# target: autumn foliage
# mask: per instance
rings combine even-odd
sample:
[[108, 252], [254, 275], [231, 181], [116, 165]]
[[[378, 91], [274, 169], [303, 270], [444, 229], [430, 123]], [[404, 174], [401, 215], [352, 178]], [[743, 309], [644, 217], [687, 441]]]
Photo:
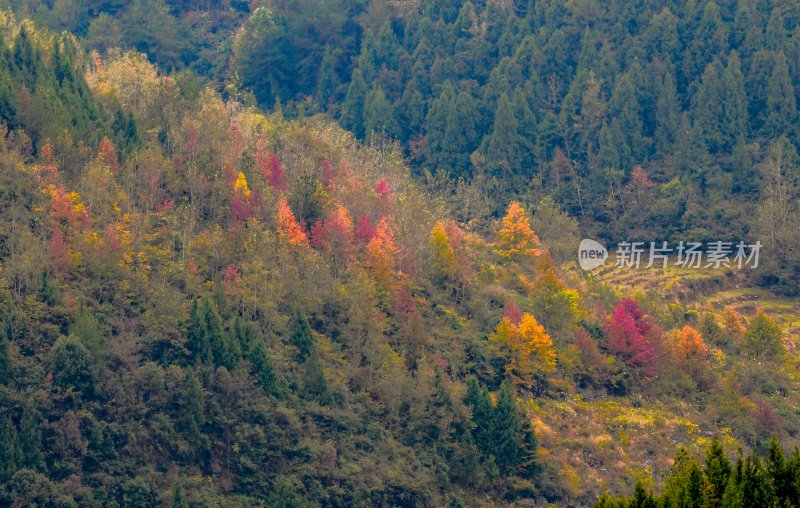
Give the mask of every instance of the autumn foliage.
[[516, 325], [508, 315], [502, 318], [495, 331], [490, 338], [499, 354], [504, 358], [506, 375], [517, 385], [531, 387], [534, 375], [550, 373], [556, 368], [556, 356], [551, 338], [531, 314], [524, 313]]
[[655, 374], [655, 368], [658, 357], [656, 346], [652, 343], [651, 334], [653, 326], [645, 316], [636, 302], [628, 298], [623, 298], [621, 302], [617, 304], [607, 325], [606, 332], [608, 336], [607, 345], [609, 352], [618, 357], [627, 365], [636, 369], [644, 376], [651, 376]]
[[399, 249], [395, 240], [394, 234], [387, 220], [384, 216], [380, 221], [377, 226], [374, 236], [365, 247], [365, 261], [366, 265], [377, 279], [385, 284], [390, 284], [396, 274], [396, 265]]
[[708, 378], [709, 362], [709, 348], [698, 331], [688, 324], [681, 328], [673, 330], [670, 337], [671, 343], [671, 349], [674, 364], [696, 380], [701, 381]]
[[279, 238], [281, 241], [291, 246], [308, 246], [308, 239], [306, 234], [303, 230], [289, 206], [288, 202], [284, 199], [281, 199], [278, 204], [277, 219], [277, 230]]
[[348, 259], [354, 252], [356, 247], [355, 243], [354, 228], [353, 222], [349, 211], [343, 206], [339, 206], [323, 221], [318, 221], [311, 227], [311, 242], [313, 246], [331, 255], [336, 265]]
[[496, 233], [496, 251], [500, 256], [511, 259], [533, 258], [541, 255], [539, 239], [531, 227], [529, 218], [524, 210], [518, 202], [512, 202], [509, 206], [505, 216], [502, 220], [502, 226]]

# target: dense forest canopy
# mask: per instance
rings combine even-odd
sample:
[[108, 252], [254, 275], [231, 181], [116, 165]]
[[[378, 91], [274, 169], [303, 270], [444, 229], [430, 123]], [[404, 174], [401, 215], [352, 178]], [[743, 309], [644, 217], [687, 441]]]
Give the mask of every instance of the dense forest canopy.
[[[0, 409], [0, 506], [509, 506], [548, 502], [570, 506], [791, 506], [800, 503], [800, 379], [796, 346], [800, 260], [797, 100], [800, 89], [800, 9], [790, 2], [458, 1], [326, 0], [322, 1], [0, 0]], [[585, 275], [574, 264], [580, 236], [607, 241], [761, 241], [765, 248], [758, 270], [638, 271], [606, 268]]]
[[407, 158], [418, 173], [429, 171], [438, 178], [471, 182], [493, 198], [490, 207], [463, 211], [466, 219], [499, 214], [509, 198], [535, 203], [550, 195], [589, 232], [615, 243], [626, 239], [707, 241], [768, 239], [769, 249], [757, 282], [788, 294], [800, 292], [797, 231], [785, 225], [797, 219], [797, 102], [800, 92], [800, 11], [793, 3], [762, 1], [627, 2], [536, 0], [510, 2], [343, 0], [277, 2], [180, 2], [157, 0], [110, 2], [9, 0], [8, 5], [54, 30], [71, 30], [89, 47], [104, 51], [120, 45], [145, 52], [164, 69], [188, 69], [230, 94], [236, 86], [250, 92], [259, 105], [270, 110], [280, 104], [291, 116], [325, 112], [365, 142], [377, 135], [400, 141]]
[[[233, 61], [243, 85], [266, 107], [278, 100], [295, 102], [302, 110], [326, 111], [363, 140], [382, 133], [401, 141], [413, 165], [447, 177], [481, 181], [482, 188], [535, 202], [550, 194], [588, 230], [615, 242], [627, 239], [712, 241], [722, 238], [762, 238], [775, 229], [776, 186], [785, 186], [790, 197], [797, 198], [797, 95], [800, 91], [800, 37], [797, 7], [771, 2], [528, 2], [429, 2], [371, 5], [362, 16], [361, 30], [355, 33], [340, 20], [338, 38], [316, 38], [316, 46], [296, 37], [277, 63], [264, 55], [293, 34], [307, 33], [277, 24], [265, 28], [266, 19], [302, 19], [309, 31], [324, 30], [316, 20], [297, 17], [277, 6], [254, 12], [237, 37]], [[761, 282], [792, 293], [797, 291], [797, 233], [782, 225], [770, 241], [770, 260]], [[782, 213], [797, 219], [796, 206], [786, 205]], [[281, 76], [304, 76], [285, 83]], [[345, 12], [332, 3], [333, 12]]]

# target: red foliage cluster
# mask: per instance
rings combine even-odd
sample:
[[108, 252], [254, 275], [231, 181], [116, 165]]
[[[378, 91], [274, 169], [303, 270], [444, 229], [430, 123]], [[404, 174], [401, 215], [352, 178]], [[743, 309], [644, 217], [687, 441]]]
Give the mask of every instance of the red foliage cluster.
[[621, 359], [626, 365], [636, 368], [645, 376], [651, 376], [655, 374], [655, 364], [658, 358], [657, 349], [651, 339], [654, 328], [635, 301], [629, 298], [623, 298], [617, 305], [614, 310], [607, 326], [608, 342], [607, 346], [610, 352]]
[[257, 145], [256, 156], [256, 165], [269, 184], [276, 190], [280, 192], [285, 192], [289, 190], [288, 181], [286, 175], [285, 169], [276, 155], [268, 153], [264, 147], [263, 142], [259, 141]]
[[382, 197], [387, 196], [391, 196], [391, 190], [389, 186], [387, 181], [382, 177], [377, 183], [375, 189], [376, 194]]
[[358, 218], [356, 230], [355, 234], [355, 238], [365, 244], [370, 242], [375, 236], [377, 229], [376, 225], [367, 216], [363, 215]]
[[324, 159], [322, 167], [322, 172], [323, 182], [327, 187], [331, 191], [335, 190], [336, 186], [335, 181], [335, 176], [333, 167], [331, 163], [328, 159]]
[[326, 252], [330, 252], [342, 258], [346, 258], [354, 251], [355, 247], [353, 225], [349, 212], [345, 207], [340, 206], [323, 221], [318, 221], [311, 227], [311, 241], [313, 246]]
[[518, 325], [522, 321], [523, 315], [522, 311], [520, 309], [514, 302], [511, 302], [505, 306], [504, 311], [505, 315], [513, 325]]
[[119, 163], [117, 159], [116, 150], [113, 144], [108, 137], [104, 137], [100, 144], [98, 152], [98, 159], [102, 162], [108, 165], [113, 173], [117, 173], [119, 170]]
[[49, 244], [49, 249], [51, 256], [51, 267], [54, 272], [59, 273], [63, 273], [71, 267], [72, 261], [69, 255], [67, 246], [62, 232], [60, 228], [54, 228]]
[[252, 217], [253, 214], [251, 206], [245, 201], [234, 195], [231, 199], [231, 213], [235, 219], [241, 221], [245, 221]]

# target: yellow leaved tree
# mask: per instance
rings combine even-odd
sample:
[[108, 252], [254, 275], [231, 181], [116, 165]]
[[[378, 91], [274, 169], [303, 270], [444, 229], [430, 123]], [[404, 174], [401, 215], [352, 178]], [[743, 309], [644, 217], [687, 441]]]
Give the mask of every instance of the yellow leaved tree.
[[495, 333], [489, 337], [495, 348], [506, 360], [505, 374], [518, 386], [529, 386], [533, 383], [533, 375], [550, 373], [555, 369], [556, 361], [556, 355], [551, 338], [531, 314], [525, 313], [518, 323], [514, 323], [509, 316], [505, 316], [497, 326]]
[[530, 226], [530, 220], [523, 207], [517, 202], [512, 202], [508, 207], [506, 215], [502, 220], [502, 226], [496, 233], [495, 251], [500, 256], [515, 260], [539, 257], [541, 253], [539, 238]]

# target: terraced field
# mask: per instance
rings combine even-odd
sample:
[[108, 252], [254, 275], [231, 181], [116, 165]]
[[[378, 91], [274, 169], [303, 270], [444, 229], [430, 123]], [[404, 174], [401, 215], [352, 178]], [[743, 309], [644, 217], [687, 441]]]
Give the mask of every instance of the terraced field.
[[754, 315], [759, 308], [764, 308], [771, 317], [776, 320], [783, 330], [788, 347], [793, 351], [800, 337], [800, 299], [780, 297], [765, 289], [749, 286], [742, 274], [726, 269], [687, 269], [683, 268], [655, 269], [625, 269], [610, 267], [603, 267], [592, 274], [596, 279], [621, 293], [640, 293], [654, 291], [666, 299], [674, 299], [675, 302], [702, 310], [707, 309], [718, 311], [730, 306], [746, 317]]
[[[800, 337], [800, 299], [781, 298], [764, 289], [749, 287], [743, 275], [730, 270], [658, 269], [623, 269], [605, 267], [592, 272], [588, 283], [616, 294], [656, 298], [682, 312], [711, 310], [718, 313], [728, 306], [734, 307], [747, 321], [761, 307], [781, 326], [789, 353], [781, 371], [790, 380], [788, 392], [781, 395], [751, 394], [747, 396], [728, 388], [723, 374], [715, 391], [688, 398], [680, 395], [651, 399], [646, 386], [624, 397], [601, 395], [594, 397], [573, 396], [564, 400], [542, 399], [530, 403], [529, 413], [540, 440], [542, 460], [552, 470], [559, 470], [561, 484], [566, 486], [565, 499], [573, 498], [576, 506], [587, 500], [587, 492], [597, 493], [604, 489], [619, 492], [631, 492], [636, 479], [660, 484], [672, 463], [672, 458], [679, 445], [700, 456], [713, 435], [719, 436], [732, 456], [738, 448], [749, 449], [751, 444], [741, 431], [742, 420], [719, 421], [719, 411], [712, 417], [707, 409], [730, 402], [734, 412], [749, 413], [759, 397], [768, 397], [770, 402], [787, 421], [794, 417], [800, 394], [794, 373], [800, 372], [796, 346]], [[729, 355], [727, 370], [741, 370], [748, 360]], [[578, 269], [568, 270], [568, 277], [576, 281], [584, 276]]]

